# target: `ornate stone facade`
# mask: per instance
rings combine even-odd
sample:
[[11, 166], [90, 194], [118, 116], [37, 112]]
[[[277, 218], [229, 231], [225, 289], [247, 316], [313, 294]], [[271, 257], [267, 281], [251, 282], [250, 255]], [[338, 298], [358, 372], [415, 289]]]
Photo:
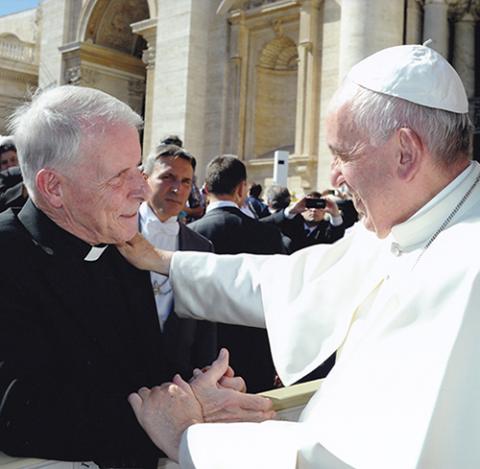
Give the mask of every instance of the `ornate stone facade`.
[[117, 96], [145, 117], [143, 142], [145, 154], [166, 133], [176, 133], [183, 137], [186, 147], [197, 156], [200, 180], [209, 158], [220, 153], [234, 153], [247, 163], [250, 179], [268, 184], [271, 179], [274, 150], [289, 150], [289, 188], [298, 195], [308, 190], [327, 188], [330, 156], [324, 140], [324, 122], [328, 100], [351, 65], [381, 48], [404, 43], [418, 43], [430, 38], [434, 47], [450, 59], [462, 77], [471, 101], [472, 117], [480, 130], [479, 85], [475, 82], [476, 59], [475, 40], [480, 14], [480, 0], [242, 0], [55, 0], [44, 0], [39, 8], [0, 19], [0, 133], [5, 133], [5, 117], [38, 86], [67, 83], [98, 88]]
[[35, 22], [36, 18], [34, 10], [30, 13], [24, 13], [17, 15], [25, 24], [9, 27], [0, 25], [0, 135], [8, 133], [6, 126], [6, 116], [10, 115], [12, 111], [35, 91], [37, 85], [38, 69], [38, 52], [36, 46]]

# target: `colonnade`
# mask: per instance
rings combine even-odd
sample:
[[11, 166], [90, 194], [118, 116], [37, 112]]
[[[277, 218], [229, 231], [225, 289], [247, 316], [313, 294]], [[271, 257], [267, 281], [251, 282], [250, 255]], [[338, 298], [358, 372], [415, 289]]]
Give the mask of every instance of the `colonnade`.
[[[447, 58], [451, 58], [454, 66], [464, 82], [469, 98], [475, 95], [475, 25], [480, 13], [480, 0], [407, 0], [406, 8], [403, 0], [395, 0], [387, 2], [375, 0], [342, 0], [342, 15], [340, 41], [340, 76], [344, 75], [354, 64], [381, 48], [406, 43], [421, 43], [431, 38], [430, 46]], [[453, 43], [453, 50], [448, 49]], [[453, 30], [453, 38], [449, 37]], [[388, 15], [384, 14], [387, 7]]]

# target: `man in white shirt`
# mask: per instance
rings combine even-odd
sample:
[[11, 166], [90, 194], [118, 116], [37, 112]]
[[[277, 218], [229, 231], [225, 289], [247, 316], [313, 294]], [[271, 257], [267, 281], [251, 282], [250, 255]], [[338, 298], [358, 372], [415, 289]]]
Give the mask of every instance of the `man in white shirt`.
[[[212, 243], [200, 234], [196, 233], [178, 221], [178, 216], [185, 206], [191, 190], [194, 171], [193, 157], [181, 148], [172, 144], [159, 144], [147, 158], [142, 168], [151, 191], [148, 200], [142, 203], [139, 210], [139, 222], [141, 232], [146, 239], [158, 248], [173, 251], [183, 250], [196, 251], [213, 251]], [[179, 318], [174, 312], [174, 301], [172, 289], [168, 276], [151, 271], [150, 275], [164, 344], [164, 356], [171, 374], [178, 373], [186, 378], [192, 377], [193, 370], [213, 361], [217, 354], [217, 335], [216, 324], [209, 321], [199, 321], [192, 319]]]
[[[298, 423], [278, 422], [194, 425], [182, 433], [179, 456], [182, 467], [211, 468], [232, 467], [400, 469], [480, 468], [480, 403], [480, 371], [475, 359], [480, 355], [480, 255], [477, 248], [480, 231], [480, 164], [470, 161], [471, 128], [466, 92], [457, 73], [442, 56], [426, 46], [410, 45], [384, 49], [354, 66], [331, 102], [327, 119], [327, 141], [333, 156], [332, 186], [346, 184], [362, 217], [350, 234], [334, 244], [310, 247], [287, 257], [188, 255], [151, 252], [141, 239], [131, 242], [144, 253], [143, 266], [170, 274], [179, 313], [267, 328], [275, 364], [281, 380], [288, 385], [309, 372], [336, 350], [337, 363], [304, 410]], [[150, 394], [146, 391], [133, 408], [145, 426]], [[187, 291], [176, 287], [195, 272], [195, 280]], [[166, 430], [152, 425], [147, 429], [151, 437]], [[213, 316], [209, 307], [210, 299], [218, 305]]]

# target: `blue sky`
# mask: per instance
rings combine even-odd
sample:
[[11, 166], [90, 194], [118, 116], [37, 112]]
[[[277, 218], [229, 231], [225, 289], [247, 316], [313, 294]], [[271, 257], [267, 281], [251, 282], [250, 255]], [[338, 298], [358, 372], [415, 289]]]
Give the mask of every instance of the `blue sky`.
[[13, 13], [36, 7], [40, 0], [0, 0], [0, 16], [2, 16]]

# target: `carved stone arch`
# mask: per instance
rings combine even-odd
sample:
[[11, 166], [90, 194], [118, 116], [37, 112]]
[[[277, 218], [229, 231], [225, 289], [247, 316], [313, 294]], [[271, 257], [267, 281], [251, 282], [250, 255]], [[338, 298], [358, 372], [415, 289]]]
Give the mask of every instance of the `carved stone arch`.
[[16, 43], [21, 43], [23, 42], [16, 34], [8, 32], [4, 33], [2, 33], [0, 34], [0, 38], [5, 41]]
[[275, 70], [296, 70], [297, 68], [298, 52], [296, 43], [292, 39], [287, 36], [281, 36], [275, 38], [265, 45], [260, 55], [258, 63], [259, 67]]
[[[137, 56], [144, 44], [139, 45], [128, 44], [128, 35], [132, 40], [135, 36], [131, 32], [129, 24], [150, 18], [155, 18], [157, 14], [157, 9], [156, 0], [87, 0], [82, 8], [76, 40], [79, 42], [88, 42], [113, 48], [128, 53], [132, 53]], [[138, 41], [139, 38], [134, 38]]]
[[130, 105], [139, 114], [144, 115], [146, 90], [146, 69], [142, 57], [147, 45], [145, 39], [140, 35], [133, 32], [132, 25], [149, 19], [151, 8], [154, 3], [150, 0], [86, 0], [80, 13], [80, 23], [77, 35], [77, 41], [67, 44], [61, 48], [64, 62], [64, 79], [65, 83], [98, 88], [116, 97]]

